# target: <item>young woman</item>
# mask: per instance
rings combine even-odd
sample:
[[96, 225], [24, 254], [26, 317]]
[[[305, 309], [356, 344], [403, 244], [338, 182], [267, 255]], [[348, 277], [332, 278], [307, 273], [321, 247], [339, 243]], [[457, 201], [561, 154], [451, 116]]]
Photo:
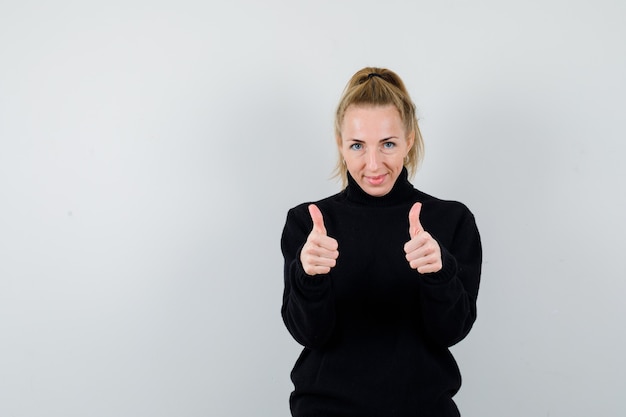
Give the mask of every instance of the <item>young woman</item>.
[[480, 237], [472, 214], [462, 203], [441, 200], [415, 189], [409, 181], [423, 155], [423, 145], [413, 103], [401, 79], [391, 70], [365, 67], [353, 76], [346, 87], [336, 112], [335, 131], [339, 157], [336, 171], [343, 181], [343, 191], [315, 203], [305, 203], [289, 210], [281, 241], [285, 261], [282, 317], [289, 332], [304, 348], [291, 374], [295, 388], [289, 400], [293, 417], [370, 417], [413, 416], [444, 417], [460, 415], [452, 398], [460, 387], [461, 379], [457, 365], [448, 348], [467, 336], [475, 320], [482, 256]]

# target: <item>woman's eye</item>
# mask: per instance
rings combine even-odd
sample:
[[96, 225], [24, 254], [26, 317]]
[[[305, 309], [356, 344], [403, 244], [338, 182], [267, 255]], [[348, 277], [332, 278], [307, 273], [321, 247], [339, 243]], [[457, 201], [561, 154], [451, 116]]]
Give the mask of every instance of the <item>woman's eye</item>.
[[358, 143], [352, 143], [354, 144], [350, 145], [350, 149], [355, 150], [361, 150], [362, 148], [362, 144]]
[[391, 149], [395, 147], [395, 143], [393, 142], [384, 142], [383, 144], [383, 148], [386, 149]]

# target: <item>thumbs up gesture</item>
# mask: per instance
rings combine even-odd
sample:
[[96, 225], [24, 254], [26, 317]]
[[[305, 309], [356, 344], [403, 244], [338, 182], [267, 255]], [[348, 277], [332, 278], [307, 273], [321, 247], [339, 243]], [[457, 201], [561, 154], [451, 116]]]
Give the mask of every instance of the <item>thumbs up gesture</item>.
[[421, 203], [417, 202], [412, 207], [409, 213], [409, 233], [410, 239], [404, 246], [404, 250], [406, 254], [406, 258], [412, 268], [423, 274], [437, 272], [442, 269], [441, 248], [435, 239], [427, 232], [423, 228], [419, 219], [422, 205]]
[[324, 223], [322, 213], [316, 205], [312, 204], [308, 207], [313, 223], [313, 227], [302, 250], [300, 259], [305, 271], [308, 275], [327, 274], [336, 264], [336, 260], [339, 254], [338, 249], [338, 244], [335, 239], [328, 236]]

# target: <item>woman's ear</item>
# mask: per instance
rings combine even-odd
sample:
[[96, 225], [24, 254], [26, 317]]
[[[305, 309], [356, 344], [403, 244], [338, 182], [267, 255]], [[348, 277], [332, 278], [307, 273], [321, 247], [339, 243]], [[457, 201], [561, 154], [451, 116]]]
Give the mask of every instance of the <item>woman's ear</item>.
[[414, 144], [415, 140], [415, 131], [413, 131], [407, 135], [407, 155], [409, 150], [410, 151]]
[[341, 136], [337, 135], [335, 139], [336, 139], [337, 149], [340, 155], [343, 155], [342, 146], [342, 141]]

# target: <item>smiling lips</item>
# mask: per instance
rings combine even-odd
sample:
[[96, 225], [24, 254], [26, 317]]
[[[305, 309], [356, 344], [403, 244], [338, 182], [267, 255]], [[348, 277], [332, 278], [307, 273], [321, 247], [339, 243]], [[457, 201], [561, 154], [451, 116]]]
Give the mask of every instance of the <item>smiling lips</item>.
[[377, 186], [383, 183], [385, 179], [386, 175], [387, 174], [382, 174], [384, 175], [372, 176], [365, 176], [365, 178], [370, 185]]

